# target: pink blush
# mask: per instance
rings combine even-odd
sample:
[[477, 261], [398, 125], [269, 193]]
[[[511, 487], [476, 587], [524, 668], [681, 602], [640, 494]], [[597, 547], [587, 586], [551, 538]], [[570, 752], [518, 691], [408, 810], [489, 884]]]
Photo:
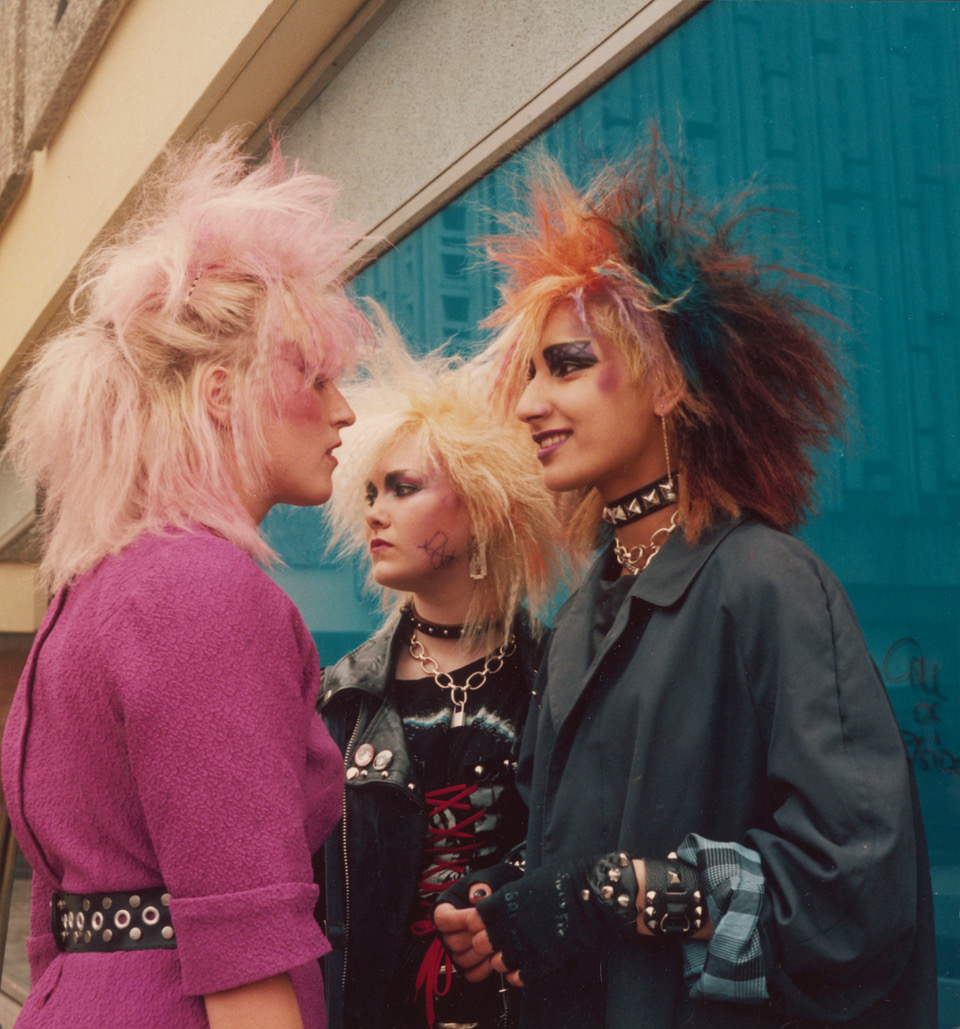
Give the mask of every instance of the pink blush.
[[302, 375], [291, 363], [285, 361], [280, 363], [275, 372], [276, 398], [279, 413], [282, 417], [296, 421], [317, 419], [322, 415], [320, 399], [316, 391], [304, 382]]
[[610, 362], [606, 362], [601, 367], [600, 373], [597, 380], [597, 387], [599, 392], [603, 394], [611, 394], [617, 391], [620, 385], [621, 378], [618, 369], [614, 363]]
[[298, 389], [284, 392], [287, 394], [281, 400], [283, 414], [292, 419], [315, 420], [320, 416], [318, 399], [310, 389]]

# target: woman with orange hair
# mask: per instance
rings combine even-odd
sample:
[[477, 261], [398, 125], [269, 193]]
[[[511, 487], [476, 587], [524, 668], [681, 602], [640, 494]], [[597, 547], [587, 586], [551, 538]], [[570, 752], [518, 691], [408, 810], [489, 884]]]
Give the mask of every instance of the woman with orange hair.
[[606, 171], [581, 195], [549, 161], [533, 187], [531, 216], [489, 246], [509, 274], [499, 318], [507, 327], [491, 355], [500, 371], [495, 394], [529, 426], [547, 485], [572, 500], [571, 539], [583, 550], [603, 545], [584, 581], [556, 617], [520, 759], [519, 781], [530, 809], [525, 875], [470, 907], [455, 893], [434, 915], [469, 979], [502, 969], [524, 985], [523, 1028], [805, 1026], [842, 1022], [865, 1027], [936, 1025], [936, 988], [929, 872], [912, 774], [891, 707], [843, 589], [822, 562], [787, 532], [800, 522], [812, 499], [812, 450], [823, 447], [841, 424], [842, 380], [811, 308], [786, 288], [806, 278], [763, 266], [744, 249], [737, 214], [707, 209], [688, 198], [662, 147], [656, 142], [623, 167]]
[[319, 959], [330, 947], [312, 917], [317, 895], [311, 858], [340, 816], [342, 769], [339, 752], [314, 711], [321, 676], [315, 645], [294, 604], [258, 566], [273, 554], [258, 526], [274, 503], [322, 504], [330, 497], [340, 431], [355, 419], [334, 383], [369, 328], [346, 296], [340, 278], [352, 232], [332, 216], [333, 185], [319, 176], [285, 172], [279, 157], [254, 170], [229, 138], [173, 154], [120, 238], [95, 251], [81, 271], [74, 324], [41, 348], [13, 407], [8, 450], [42, 495], [43, 579], [54, 594], [12, 704], [4, 738], [2, 783], [16, 834], [35, 872], [28, 948], [33, 986], [17, 1024], [23, 1028], [124, 1026], [320, 1028], [325, 1024]]

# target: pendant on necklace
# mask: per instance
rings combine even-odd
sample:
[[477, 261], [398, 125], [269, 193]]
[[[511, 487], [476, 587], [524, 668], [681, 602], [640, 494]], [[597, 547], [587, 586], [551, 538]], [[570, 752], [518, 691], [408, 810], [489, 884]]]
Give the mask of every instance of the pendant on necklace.
[[450, 724], [452, 728], [457, 728], [465, 725], [465, 714], [462, 707], [458, 707], [453, 710]]

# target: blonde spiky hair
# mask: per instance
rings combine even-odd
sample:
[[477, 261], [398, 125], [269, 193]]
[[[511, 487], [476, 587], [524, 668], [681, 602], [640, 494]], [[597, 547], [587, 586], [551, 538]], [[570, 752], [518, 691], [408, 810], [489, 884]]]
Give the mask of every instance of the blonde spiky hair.
[[[528, 433], [513, 419], [499, 419], [486, 401], [486, 385], [478, 369], [437, 352], [416, 360], [407, 352], [398, 335], [381, 314], [381, 340], [359, 380], [342, 386], [344, 395], [357, 414], [356, 425], [343, 429], [333, 496], [323, 510], [333, 533], [329, 547], [355, 553], [365, 549], [366, 486], [382, 458], [398, 440], [412, 441], [426, 459], [438, 463], [467, 509], [475, 538], [486, 545], [488, 575], [476, 584], [464, 624], [468, 636], [494, 630], [507, 635], [519, 606], [525, 601], [534, 619], [541, 614], [563, 569], [558, 543], [562, 535], [554, 499], [545, 487]], [[411, 597], [379, 586], [369, 575], [369, 588], [381, 593], [385, 609], [401, 608]]]

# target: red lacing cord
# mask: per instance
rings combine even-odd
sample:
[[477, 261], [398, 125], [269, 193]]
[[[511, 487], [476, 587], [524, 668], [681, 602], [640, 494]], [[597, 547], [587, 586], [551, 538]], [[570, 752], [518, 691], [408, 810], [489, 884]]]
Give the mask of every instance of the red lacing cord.
[[[410, 928], [415, 935], [428, 935], [434, 933], [431, 896], [444, 890], [465, 873], [468, 859], [478, 848], [471, 826], [484, 816], [483, 809], [475, 809], [466, 801], [477, 789], [476, 785], [459, 784], [427, 792], [425, 796], [430, 821], [447, 810], [466, 815], [450, 827], [428, 826], [426, 845], [423, 850], [423, 856], [443, 855], [443, 859], [434, 859], [422, 873], [417, 895], [421, 905], [421, 912]], [[452, 980], [452, 966], [440, 937], [435, 937], [429, 945], [416, 975], [415, 986], [417, 995], [424, 988], [428, 1026], [433, 1027], [435, 1020], [435, 998], [448, 994]], [[430, 881], [441, 872], [453, 872], [442, 882]], [[444, 977], [443, 987], [438, 986], [442, 970]]]

